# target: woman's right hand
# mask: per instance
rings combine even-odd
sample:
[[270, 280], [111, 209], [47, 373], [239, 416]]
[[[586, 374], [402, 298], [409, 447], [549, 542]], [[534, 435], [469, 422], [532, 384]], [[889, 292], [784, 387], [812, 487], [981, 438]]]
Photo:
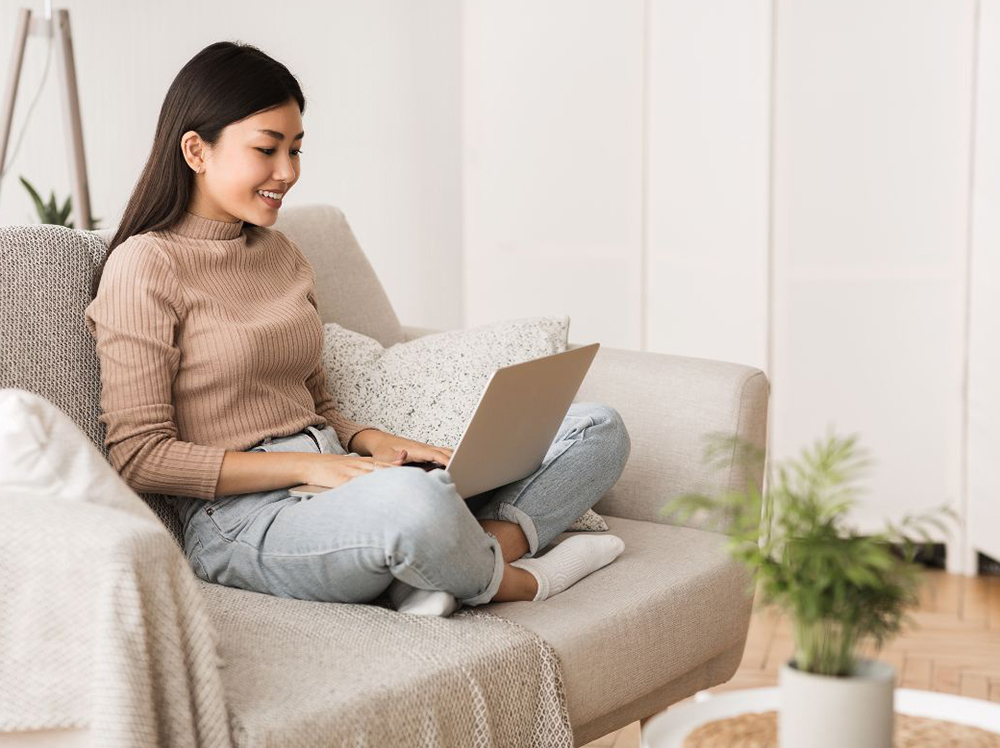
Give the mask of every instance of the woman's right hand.
[[356, 477], [373, 472], [375, 470], [402, 466], [406, 455], [397, 451], [397, 459], [393, 462], [378, 461], [369, 456], [316, 454], [311, 456], [308, 465], [308, 472], [303, 483], [333, 488], [343, 484]]

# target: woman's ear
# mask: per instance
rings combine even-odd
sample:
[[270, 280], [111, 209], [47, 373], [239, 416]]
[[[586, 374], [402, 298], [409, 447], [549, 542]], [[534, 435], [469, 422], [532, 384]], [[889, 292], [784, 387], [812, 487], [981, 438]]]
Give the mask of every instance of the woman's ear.
[[189, 130], [182, 136], [180, 144], [183, 156], [186, 162], [196, 174], [203, 172], [205, 161], [205, 145], [199, 134], [193, 130]]

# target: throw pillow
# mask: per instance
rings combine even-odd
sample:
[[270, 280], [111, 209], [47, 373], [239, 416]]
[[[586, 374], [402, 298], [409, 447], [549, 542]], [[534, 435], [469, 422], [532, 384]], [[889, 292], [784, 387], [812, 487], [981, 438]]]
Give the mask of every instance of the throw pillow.
[[153, 511], [122, 479], [90, 440], [62, 410], [41, 395], [18, 388], [0, 389], [0, 473], [5, 492], [13, 496], [36, 496], [40, 498], [89, 502], [131, 513], [162, 526]]
[[[327, 374], [327, 387], [338, 411], [346, 417], [403, 437], [438, 446], [455, 448], [491, 375], [498, 368], [567, 350], [569, 316], [513, 319], [472, 328], [432, 334], [384, 348], [378, 341], [334, 323], [324, 324], [325, 342], [323, 358]], [[567, 531], [606, 531], [609, 527], [599, 515], [588, 509]]]

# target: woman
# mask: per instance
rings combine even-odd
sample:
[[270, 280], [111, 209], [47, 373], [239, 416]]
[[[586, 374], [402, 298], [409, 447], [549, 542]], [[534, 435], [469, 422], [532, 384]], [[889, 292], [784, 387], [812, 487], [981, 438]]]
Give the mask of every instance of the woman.
[[[102, 365], [102, 412], [110, 461], [134, 491], [173, 496], [184, 527], [185, 551], [197, 576], [208, 581], [285, 597], [342, 602], [370, 602], [387, 590], [398, 611], [448, 616], [462, 604], [549, 598], [617, 557], [625, 544], [612, 535], [573, 535], [541, 557], [534, 557], [617, 482], [630, 451], [630, 439], [617, 411], [601, 404], [573, 403], [541, 467], [531, 476], [462, 501], [445, 470], [408, 467], [407, 462], [447, 463], [453, 450], [400, 437], [340, 416], [326, 390], [313, 270], [305, 256], [283, 233], [271, 228], [286, 195], [299, 180], [305, 101], [298, 83], [286, 67], [251, 45], [221, 42], [206, 47], [182, 68], [164, 98], [149, 159], [124, 211], [86, 317]], [[288, 488], [305, 483], [331, 487], [307, 500], [290, 495]]]

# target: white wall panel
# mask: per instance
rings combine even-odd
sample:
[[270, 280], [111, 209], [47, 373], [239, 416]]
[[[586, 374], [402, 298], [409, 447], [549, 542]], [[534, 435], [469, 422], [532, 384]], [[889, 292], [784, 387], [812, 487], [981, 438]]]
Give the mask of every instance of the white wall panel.
[[464, 4], [464, 244], [465, 324], [470, 327], [501, 319], [542, 314], [569, 314], [571, 340], [638, 349], [639, 331], [643, 7], [641, 0], [586, 2], [488, 2], [477, 0]]
[[982, 0], [979, 27], [980, 34], [977, 95], [976, 153], [971, 285], [968, 416], [968, 517], [970, 556], [978, 551], [1000, 560], [1000, 1]]
[[[962, 397], [965, 264], [968, 218], [974, 0], [850, 0], [779, 0], [777, 9], [774, 231], [775, 281], [772, 457], [782, 460], [824, 434], [829, 423], [842, 435], [856, 432], [877, 461], [855, 519], [863, 529], [881, 529], [885, 520], [948, 501], [959, 507], [962, 488]], [[949, 553], [949, 565], [961, 561]]]
[[771, 11], [771, 0], [713, 0], [695, 3], [688, 0], [651, 0], [649, 24], [649, 85], [648, 178], [647, 348], [654, 351], [739, 362], [767, 370], [767, 308]]

